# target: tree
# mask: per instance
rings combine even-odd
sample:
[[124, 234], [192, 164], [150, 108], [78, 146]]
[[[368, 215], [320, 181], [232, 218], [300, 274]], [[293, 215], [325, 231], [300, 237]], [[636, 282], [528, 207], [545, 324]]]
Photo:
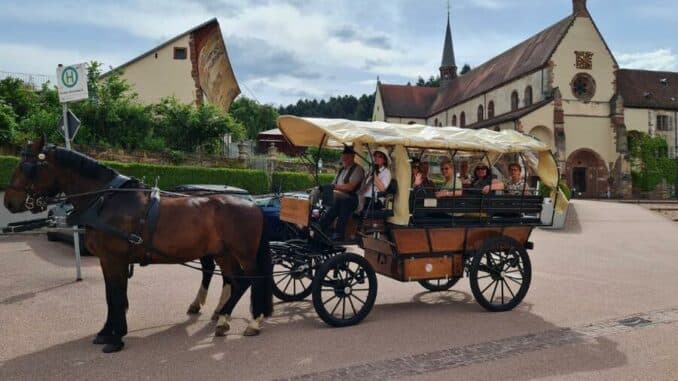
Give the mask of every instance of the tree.
[[415, 85], [422, 87], [439, 87], [440, 85], [440, 76], [430, 76], [428, 80], [424, 80], [420, 75]]
[[16, 115], [13, 109], [8, 105], [0, 98], [0, 143], [4, 144], [11, 143], [13, 136], [17, 126], [16, 121]]
[[277, 123], [278, 113], [271, 105], [262, 105], [254, 100], [241, 96], [233, 102], [228, 112], [235, 121], [243, 125], [248, 139], [255, 139], [260, 132], [276, 128]]
[[160, 104], [152, 106], [153, 119], [157, 122], [157, 133], [163, 137], [169, 148], [184, 151], [190, 151], [203, 150], [211, 153], [215, 153], [224, 134], [230, 133], [237, 139], [241, 138], [245, 132], [244, 126], [213, 105], [201, 105], [197, 107], [180, 103], [174, 97], [161, 99]]
[[291, 115], [313, 117], [342, 118], [354, 120], [367, 121], [371, 120], [375, 94], [363, 94], [359, 99], [351, 95], [347, 95], [332, 97], [326, 101], [324, 99], [319, 102], [315, 99], [311, 100], [300, 100], [294, 105], [289, 105], [278, 109], [279, 114], [287, 114]]
[[470, 71], [471, 71], [471, 66], [468, 64], [464, 64], [460, 72], [460, 75], [463, 75]]

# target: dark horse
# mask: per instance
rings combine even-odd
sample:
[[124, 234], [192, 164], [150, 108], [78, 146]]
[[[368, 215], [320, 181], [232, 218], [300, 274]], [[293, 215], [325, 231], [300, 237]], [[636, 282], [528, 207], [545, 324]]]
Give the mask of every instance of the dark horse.
[[219, 312], [216, 335], [223, 336], [229, 327], [230, 314], [245, 291], [251, 285], [251, 310], [253, 318], [244, 334], [255, 335], [259, 333], [261, 321], [272, 314], [272, 264], [264, 231], [265, 223], [261, 210], [249, 202], [227, 195], [216, 195], [205, 197], [162, 197], [159, 201], [157, 224], [149, 224], [152, 194], [149, 189], [140, 189], [142, 185], [138, 181], [121, 176], [113, 170], [84, 155], [49, 145], [42, 139], [36, 143], [29, 143], [22, 151], [22, 158], [5, 193], [4, 204], [12, 213], [27, 211], [38, 212], [46, 208], [46, 201], [62, 193], [74, 207], [74, 216], [84, 216], [77, 222], [86, 225], [85, 244], [88, 250], [99, 258], [104, 277], [108, 310], [106, 322], [94, 340], [94, 344], [104, 344], [103, 352], [120, 351], [124, 345], [122, 339], [127, 333], [126, 311], [128, 307], [127, 290], [129, 265], [133, 263], [182, 263], [210, 255], [229, 276], [232, 284], [231, 296]]

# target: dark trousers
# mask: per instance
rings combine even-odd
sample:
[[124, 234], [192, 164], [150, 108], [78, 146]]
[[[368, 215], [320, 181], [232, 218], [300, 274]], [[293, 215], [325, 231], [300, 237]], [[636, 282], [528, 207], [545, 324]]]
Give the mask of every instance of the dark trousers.
[[345, 234], [345, 229], [351, 215], [358, 205], [358, 196], [354, 193], [334, 192], [334, 203], [330, 208], [323, 216], [320, 221], [320, 226], [324, 232], [329, 232], [330, 226], [335, 219], [337, 219], [335, 230], [335, 234], [343, 238]]

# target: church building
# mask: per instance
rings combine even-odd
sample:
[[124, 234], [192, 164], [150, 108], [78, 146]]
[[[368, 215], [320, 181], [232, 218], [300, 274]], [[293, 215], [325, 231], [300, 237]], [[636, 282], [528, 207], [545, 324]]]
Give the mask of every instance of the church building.
[[609, 193], [617, 197], [631, 197], [631, 181], [627, 142], [627, 131], [636, 130], [664, 137], [668, 142], [670, 158], [678, 156], [678, 137], [676, 125], [678, 121], [678, 73], [625, 69], [621, 69], [588, 11], [585, 0], [572, 0], [572, 14], [461, 76], [457, 74], [449, 17], [446, 32], [440, 74], [441, 80], [439, 88], [377, 83], [373, 119], [396, 123], [469, 128], [513, 129], [527, 133], [551, 145], [560, 167], [562, 178], [585, 197], [604, 197]]

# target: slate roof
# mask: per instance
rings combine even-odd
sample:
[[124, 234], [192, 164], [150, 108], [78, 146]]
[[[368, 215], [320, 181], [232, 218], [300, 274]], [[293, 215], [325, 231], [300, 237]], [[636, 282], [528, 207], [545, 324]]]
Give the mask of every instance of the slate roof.
[[378, 83], [383, 104], [385, 115], [392, 117], [426, 118], [428, 115], [428, 109], [435, 99], [438, 92], [438, 88], [406, 85], [391, 85]]
[[451, 81], [447, 87], [443, 89], [429, 110], [429, 115], [433, 115], [476, 96], [498, 87], [517, 78], [530, 73], [546, 65], [551, 56], [566, 33], [575, 18], [570, 15], [528, 39], [461, 76]]
[[651, 71], [643, 70], [621, 69], [617, 72], [617, 81], [618, 89], [623, 98], [625, 107], [634, 108], [667, 109], [678, 110], [678, 73], [674, 72]]
[[456, 67], [455, 58], [450, 26], [449, 13], [448, 16], [444, 46], [443, 54], [441, 62], [441, 67]]
[[451, 80], [447, 87], [441, 89], [416, 87], [417, 86], [380, 85], [385, 114], [390, 117], [408, 117], [427, 118], [518, 78], [535, 71], [547, 64], [551, 56], [566, 33], [575, 18], [570, 15], [472, 70]]

